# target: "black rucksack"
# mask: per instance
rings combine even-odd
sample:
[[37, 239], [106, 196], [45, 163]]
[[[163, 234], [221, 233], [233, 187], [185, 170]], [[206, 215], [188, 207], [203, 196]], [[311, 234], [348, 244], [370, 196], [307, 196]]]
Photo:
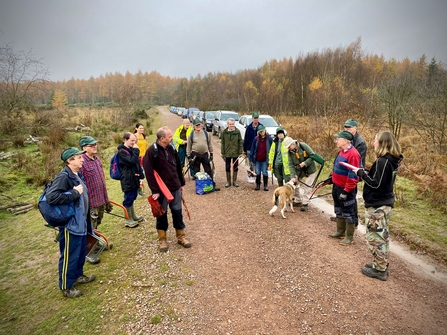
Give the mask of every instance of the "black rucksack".
[[[49, 204], [46, 198], [46, 194], [52, 183], [47, 184], [43, 192], [38, 201], [38, 208], [41, 214], [45, 220], [50, 226], [54, 227], [58, 227], [66, 225], [75, 214], [75, 206], [73, 202], [67, 204], [57, 205], [53, 205]], [[70, 194], [71, 192], [67, 190], [66, 194]], [[68, 172], [61, 172], [64, 173], [68, 175]]]

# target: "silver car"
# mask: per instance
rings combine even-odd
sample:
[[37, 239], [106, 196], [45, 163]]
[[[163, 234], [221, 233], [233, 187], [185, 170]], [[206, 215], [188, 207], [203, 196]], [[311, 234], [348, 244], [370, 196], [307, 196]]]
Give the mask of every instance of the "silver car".
[[[261, 114], [259, 117], [259, 123], [260, 123], [265, 126], [268, 134], [273, 138], [276, 134], [276, 129], [281, 126], [274, 118], [269, 115]], [[238, 123], [236, 124], [237, 128], [241, 131], [241, 135], [244, 140], [245, 135], [246, 127], [252, 123], [252, 115], [244, 115], [242, 116], [241, 116]], [[287, 135], [287, 133], [284, 129], [285, 135]]]
[[230, 118], [234, 118], [236, 122], [235, 121], [236, 125], [239, 120], [239, 114], [234, 111], [218, 111], [215, 113], [215, 117], [213, 122], [212, 135], [217, 135], [220, 139], [221, 137], [222, 132], [226, 127], [227, 129], [227, 120]]

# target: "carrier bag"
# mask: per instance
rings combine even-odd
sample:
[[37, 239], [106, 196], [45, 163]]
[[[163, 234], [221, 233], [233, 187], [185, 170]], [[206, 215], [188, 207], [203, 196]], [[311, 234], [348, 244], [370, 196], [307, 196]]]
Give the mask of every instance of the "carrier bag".
[[214, 185], [213, 181], [210, 176], [206, 173], [202, 172], [199, 172], [195, 174], [196, 180], [196, 194], [202, 195], [205, 194], [210, 193], [214, 191]]

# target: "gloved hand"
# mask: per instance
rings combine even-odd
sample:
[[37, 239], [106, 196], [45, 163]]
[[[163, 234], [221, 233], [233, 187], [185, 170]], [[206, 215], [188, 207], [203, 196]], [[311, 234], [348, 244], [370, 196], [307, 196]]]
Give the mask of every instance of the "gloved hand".
[[348, 193], [344, 191], [340, 194], [339, 199], [341, 201], [346, 201], [348, 196]]
[[272, 168], [272, 164], [269, 164], [268, 166], [268, 170], [270, 170], [271, 172]]
[[190, 164], [192, 161], [192, 156], [190, 155], [186, 157], [188, 158], [187, 159]]
[[105, 209], [107, 213], [110, 213], [112, 211], [113, 207], [113, 206], [109, 201], [107, 204], [106, 202]]
[[213, 153], [210, 153], [209, 156], [209, 160], [212, 161], [213, 159]]

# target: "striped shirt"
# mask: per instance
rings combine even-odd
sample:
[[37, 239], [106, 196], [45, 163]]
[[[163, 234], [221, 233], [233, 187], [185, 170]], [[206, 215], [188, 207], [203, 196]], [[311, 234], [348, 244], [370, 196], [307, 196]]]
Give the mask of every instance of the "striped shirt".
[[95, 156], [93, 160], [85, 154], [83, 154], [84, 161], [82, 167], [79, 172], [84, 176], [85, 183], [87, 187], [88, 191], [89, 199], [91, 208], [95, 208], [104, 205], [109, 202], [106, 186], [105, 177], [102, 164], [99, 158]]

